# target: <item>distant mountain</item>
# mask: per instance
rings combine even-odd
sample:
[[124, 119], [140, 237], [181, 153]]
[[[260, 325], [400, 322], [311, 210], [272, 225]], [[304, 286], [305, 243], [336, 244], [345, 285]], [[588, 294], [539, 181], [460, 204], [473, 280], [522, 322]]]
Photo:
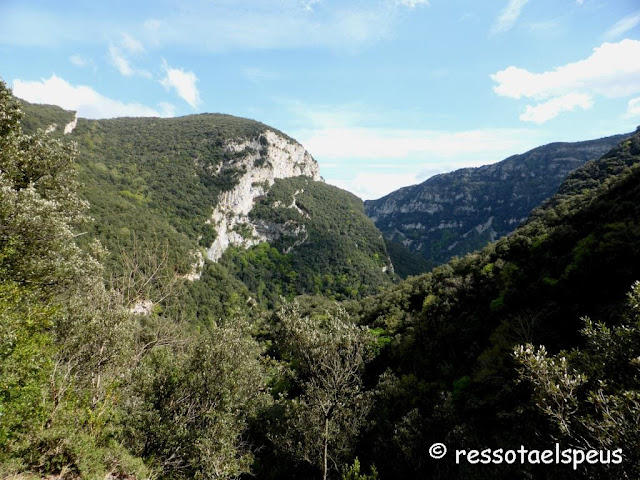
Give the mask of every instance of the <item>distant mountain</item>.
[[[180, 275], [194, 281], [212, 275], [219, 279], [230, 277], [243, 281], [249, 293], [238, 292], [236, 282], [219, 281], [241, 296], [273, 302], [281, 297], [307, 293], [320, 293], [340, 299], [376, 292], [379, 286], [390, 283], [394, 275], [382, 236], [364, 212], [362, 201], [345, 191], [326, 185], [319, 176], [317, 163], [300, 144], [283, 133], [257, 121], [219, 114], [204, 114], [173, 118], [122, 118], [99, 120], [77, 119], [74, 114], [54, 106], [24, 103], [26, 133], [40, 127], [53, 135], [76, 141], [79, 149], [78, 176], [83, 186], [81, 193], [89, 202], [91, 214], [95, 220], [91, 233], [102, 241], [112, 253], [109, 264], [115, 269], [119, 261], [117, 252], [129, 250], [142, 241], [159, 243], [168, 247], [171, 264]], [[201, 308], [208, 293], [199, 292], [197, 308]]]
[[[513, 354], [516, 344], [545, 345], [550, 353], [594, 343], [594, 336], [584, 337], [579, 334], [585, 316], [608, 325], [633, 325], [625, 313], [629, 305], [636, 305], [626, 294], [640, 275], [640, 128], [599, 159], [583, 165], [569, 175], [553, 197], [534, 210], [529, 218], [509, 235], [480, 250], [452, 260], [423, 275], [415, 276], [355, 305], [353, 311], [363, 323], [377, 329], [389, 340], [373, 368], [388, 377], [372, 416], [376, 420], [367, 435], [359, 459], [377, 464], [381, 478], [457, 478], [538, 479], [575, 478], [638, 478], [638, 448], [631, 450], [620, 471], [592, 469], [571, 477], [562, 466], [523, 464], [488, 466], [478, 474], [477, 465], [455, 465], [456, 469], [444, 470], [441, 463], [425, 461], [424, 447], [446, 438], [449, 449], [465, 448], [469, 445], [496, 445], [505, 450], [527, 445], [530, 449], [543, 449], [554, 442], [569, 443], [577, 432], [556, 428], [560, 422], [548, 422], [529, 386], [519, 382]], [[615, 334], [605, 327], [602, 334], [607, 346], [598, 345], [604, 356], [618, 362], [605, 373], [595, 370], [587, 375], [589, 384], [580, 386], [571, 394], [588, 396], [618, 394], [636, 398], [638, 390], [637, 371], [628, 369], [634, 356], [614, 353], [624, 343], [635, 348], [637, 336]], [[615, 402], [608, 400], [600, 410], [597, 401], [588, 405], [585, 415], [606, 425], [611, 415], [608, 408]], [[633, 433], [638, 414], [636, 406], [626, 415], [615, 416], [614, 432], [623, 431], [626, 419]], [[590, 442], [601, 431], [593, 428], [579, 441]]]
[[418, 185], [402, 188], [376, 200], [365, 201], [365, 211], [383, 233], [386, 239], [404, 244], [410, 251], [421, 256], [433, 265], [443, 263], [455, 256], [460, 256], [477, 249], [511, 232], [528, 217], [532, 210], [554, 194], [567, 175], [590, 160], [598, 159], [630, 134], [622, 134], [595, 140], [570, 143], [554, 143], [539, 147], [520, 155], [515, 155], [495, 164], [474, 168], [467, 168], [435, 176]]

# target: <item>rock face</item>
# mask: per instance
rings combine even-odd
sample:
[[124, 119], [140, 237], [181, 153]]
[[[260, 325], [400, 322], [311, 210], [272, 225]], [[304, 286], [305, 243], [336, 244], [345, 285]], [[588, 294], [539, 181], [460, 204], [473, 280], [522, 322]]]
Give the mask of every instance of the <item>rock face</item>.
[[515, 155], [495, 164], [474, 168], [469, 168], [435, 176], [418, 185], [402, 188], [380, 199], [365, 202], [365, 210], [387, 239], [402, 243], [410, 250], [437, 264], [446, 262], [453, 256], [459, 256], [482, 247], [487, 243], [508, 234], [527, 218], [532, 210], [554, 194], [568, 174], [588, 161], [601, 157], [629, 134], [589, 141], [572, 143], [555, 143], [540, 147], [521, 155]]
[[[257, 139], [241, 142], [230, 142], [224, 147], [240, 156], [239, 160], [230, 165], [222, 165], [221, 174], [228, 168], [240, 169], [245, 172], [239, 179], [238, 183], [233, 189], [222, 194], [209, 221], [213, 224], [217, 236], [207, 250], [207, 258], [213, 261], [218, 261], [229, 246], [241, 246], [248, 247], [270, 239], [267, 233], [270, 226], [252, 224], [248, 216], [257, 198], [265, 194], [274, 183], [275, 179], [302, 176], [310, 177], [314, 180], [320, 180], [318, 165], [308, 152], [300, 145], [271, 130], [266, 130]], [[295, 198], [291, 206], [295, 209]]]
[[72, 133], [75, 128], [77, 125], [78, 119], [77, 112], [76, 112], [73, 120], [64, 126], [64, 134], [66, 135]]

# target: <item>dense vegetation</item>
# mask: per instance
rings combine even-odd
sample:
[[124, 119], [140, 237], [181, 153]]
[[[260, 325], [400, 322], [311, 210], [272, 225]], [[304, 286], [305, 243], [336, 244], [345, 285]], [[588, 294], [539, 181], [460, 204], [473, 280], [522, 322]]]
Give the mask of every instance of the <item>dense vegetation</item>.
[[[364, 323], [383, 330], [391, 341], [376, 361], [377, 372], [391, 371], [393, 380], [383, 384], [375, 418], [385, 419], [374, 423], [363, 448], [377, 464], [382, 476], [413, 478], [427, 474], [431, 478], [484, 478], [490, 467], [444, 465], [426, 457], [426, 447], [444, 439], [450, 447], [497, 448], [518, 448], [520, 444], [545, 449], [557, 434], [531, 401], [528, 385], [516, 383], [516, 365], [512, 356], [515, 345], [527, 343], [544, 344], [552, 352], [580, 345], [580, 317], [587, 315], [610, 327], [621, 324], [628, 290], [640, 272], [640, 131], [597, 162], [589, 163], [574, 173], [547, 206], [535, 211], [529, 221], [510, 235], [480, 251], [436, 268], [427, 275], [416, 277], [352, 306]], [[492, 479], [524, 476], [526, 471], [535, 478], [554, 478], [569, 471], [564, 468], [505, 466], [491, 470]], [[629, 387], [627, 366], [610, 378], [609, 389], [637, 389], [637, 385]], [[637, 448], [625, 447], [627, 475], [638, 462]], [[603, 473], [592, 467], [591, 474], [600, 479]], [[633, 422], [633, 416], [623, 417], [624, 422]]]
[[[235, 162], [247, 153], [226, 149], [227, 143], [258, 138], [269, 127], [258, 122], [226, 115], [203, 114], [171, 119], [145, 118], [122, 118], [96, 121], [80, 119], [74, 131], [66, 137], [78, 143], [78, 175], [81, 186], [80, 194], [90, 202], [90, 214], [95, 220], [91, 233], [102, 242], [112, 254], [106, 261], [110, 269], [122, 267], [119, 252], [131, 250], [138, 239], [163, 244], [169, 255], [168, 262], [181, 274], [188, 274], [195, 259], [194, 253], [209, 246], [215, 237], [215, 232], [208, 220], [221, 192], [231, 189], [245, 170]], [[281, 296], [288, 297], [305, 293], [322, 293], [337, 299], [361, 297], [390, 282], [391, 276], [381, 271], [388, 262], [388, 255], [379, 233], [363, 212], [362, 200], [340, 189], [306, 179], [286, 179], [278, 182], [251, 213], [253, 219], [274, 224], [277, 229], [291, 230], [292, 221], [305, 231], [296, 241], [290, 233], [271, 244], [262, 244], [248, 251], [243, 248], [230, 250], [219, 266], [207, 265], [203, 272], [206, 283], [210, 274], [219, 279], [229, 276], [223, 283], [229, 284], [238, 278], [262, 304], [274, 305]], [[74, 115], [57, 107], [26, 104], [28, 121], [24, 131], [31, 132]], [[190, 297], [197, 297], [201, 316], [207, 316], [208, 302], [219, 315], [221, 297], [213, 298], [218, 289], [209, 289], [208, 297], [200, 285], [194, 285]], [[307, 212], [302, 215], [289, 206], [297, 189], [302, 191], [296, 198]], [[282, 208], [273, 209], [273, 203], [282, 202]]]
[[[82, 193], [90, 203], [92, 216], [96, 218], [95, 233], [111, 251], [117, 247], [130, 248], [134, 233], [147, 238], [154, 235], [166, 242], [179, 269], [186, 273], [192, 260], [191, 255], [198, 245], [198, 240], [211, 239], [212, 233], [207, 222], [220, 193], [234, 187], [241, 171], [232, 164], [236, 154], [222, 147], [228, 139], [243, 139], [258, 135], [267, 126], [251, 121], [223, 115], [194, 115], [177, 119], [127, 118], [93, 121], [80, 119], [71, 137], [79, 143], [79, 177], [83, 184]], [[224, 175], [216, 174], [224, 167]]]
[[467, 168], [435, 176], [418, 185], [405, 187], [382, 198], [365, 202], [366, 211], [386, 237], [391, 240], [404, 243], [410, 251], [421, 256], [433, 265], [441, 264], [456, 256], [461, 256], [478, 249], [512, 231], [527, 218], [532, 210], [554, 194], [563, 180], [569, 173], [590, 160], [598, 159], [629, 134], [588, 141], [571, 143], [554, 143], [539, 147], [520, 155], [515, 155], [497, 163], [476, 168]]
[[278, 179], [265, 196], [258, 201], [250, 213], [250, 218], [254, 224], [260, 225], [272, 239], [269, 244], [261, 244], [247, 251], [235, 249], [225, 254], [222, 263], [253, 292], [261, 299], [266, 298], [272, 306], [280, 296], [291, 296], [305, 294], [319, 294], [334, 299], [357, 298], [367, 294], [376, 293], [381, 286], [389, 284], [391, 276], [385, 272], [390, 268], [386, 248], [380, 233], [366, 216], [360, 199], [341, 189], [303, 177]]
[[25, 115], [22, 120], [22, 127], [25, 132], [34, 132], [39, 128], [49, 132], [51, 136], [59, 138], [63, 135], [64, 127], [74, 119], [74, 113], [63, 109], [54, 105], [48, 105], [32, 104], [22, 100], [22, 109]]
[[[362, 213], [362, 204], [352, 195], [305, 178], [282, 179], [256, 204], [250, 220], [271, 230], [273, 240], [244, 251], [230, 249], [220, 263], [205, 262], [200, 280], [186, 281], [180, 258], [198, 245], [199, 228], [197, 208], [173, 219], [181, 194], [144, 173], [162, 168], [151, 162], [154, 129], [146, 130], [148, 152], [137, 159], [102, 129], [135, 124], [132, 119], [84, 123], [83, 141], [102, 137], [106, 171], [97, 167], [97, 153], [83, 160], [72, 144], [40, 131], [26, 136], [21, 131], [21, 111], [4, 84], [0, 83], [0, 476], [79, 478], [340, 478], [350, 480], [421, 478], [637, 478], [640, 448], [638, 363], [640, 332], [640, 223], [640, 130], [601, 159], [576, 170], [549, 201], [512, 234], [478, 251], [366, 297], [388, 283], [382, 238]], [[564, 447], [583, 449], [623, 448], [624, 462], [614, 465], [488, 465], [454, 464], [455, 448], [552, 448], [556, 440]], [[130, 218], [134, 199], [123, 195], [123, 218], [106, 221], [113, 214], [107, 201], [125, 184], [133, 188], [131, 169], [140, 173], [139, 193], [150, 200], [141, 211], [154, 221]], [[103, 210], [90, 210], [85, 198], [98, 185], [105, 185]], [[77, 181], [94, 171], [113, 179], [115, 187], [96, 181], [83, 189]], [[451, 452], [443, 460], [432, 460], [427, 452], [434, 442], [444, 442]], [[133, 314], [144, 300], [153, 300], [151, 312]], [[89, 213], [97, 214], [90, 232]], [[112, 249], [108, 254], [96, 237]], [[128, 238], [119, 228], [131, 228]]]

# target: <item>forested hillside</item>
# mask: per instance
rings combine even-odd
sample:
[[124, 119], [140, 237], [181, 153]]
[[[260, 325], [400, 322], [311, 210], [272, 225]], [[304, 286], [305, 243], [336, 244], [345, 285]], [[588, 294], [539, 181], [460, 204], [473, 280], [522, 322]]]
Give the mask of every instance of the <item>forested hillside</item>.
[[224, 255], [222, 262], [236, 278], [241, 280], [260, 297], [268, 297], [272, 305], [277, 303], [278, 295], [290, 297], [307, 293], [318, 294], [334, 299], [356, 298], [379, 291], [380, 287], [390, 284], [392, 269], [381, 234], [366, 216], [360, 199], [341, 189], [303, 177], [278, 179], [264, 197], [259, 199], [249, 214], [250, 220], [270, 241], [251, 248], [248, 252], [237, 248]]
[[515, 155], [497, 163], [476, 168], [467, 168], [435, 176], [418, 185], [402, 188], [382, 198], [365, 202], [365, 210], [388, 239], [403, 244], [412, 252], [421, 256], [432, 266], [443, 263], [455, 256], [460, 256], [478, 249], [512, 231], [527, 218], [532, 210], [554, 194], [568, 174], [588, 161], [598, 159], [629, 134], [573, 143], [554, 143], [539, 147], [520, 155]]
[[[577, 395], [600, 394], [619, 404], [614, 413], [608, 412], [609, 405], [593, 403], [585, 408], [598, 428], [569, 431], [554, 427], [531, 400], [530, 384], [517, 382], [517, 364], [512, 356], [516, 344], [544, 344], [551, 353], [585, 344], [579, 333], [585, 315], [611, 328], [635, 317], [626, 317], [627, 293], [640, 273], [640, 130], [598, 161], [590, 162], [573, 173], [544, 207], [534, 211], [529, 220], [511, 234], [479, 251], [434, 269], [431, 273], [410, 280], [351, 306], [363, 323], [384, 331], [389, 341], [374, 364], [376, 374], [385, 372], [385, 381], [378, 385], [380, 398], [372, 426], [362, 445], [370, 461], [375, 461], [383, 477], [404, 478], [483, 478], [491, 472], [491, 478], [553, 478], [574, 474], [564, 467], [504, 465], [498, 467], [456, 466], [432, 460], [425, 453], [429, 445], [440, 440], [457, 448], [548, 448], [554, 437], [568, 444], [601, 445], [602, 436], [610, 435], [601, 425], [614, 414], [620, 433], [616, 445], [625, 449], [627, 475], [637, 476], [637, 449], [626, 446], [639, 444], [634, 425], [637, 419], [638, 376], [628, 362], [638, 354], [638, 346], [610, 338], [608, 346], [596, 346], [594, 328], [591, 333], [592, 348], [622, 349], [617, 370], [603, 374], [607, 360], [600, 365], [577, 363], [575, 367], [589, 372], [587, 385], [567, 395], [577, 406]], [[624, 478], [621, 472], [593, 468], [589, 471], [592, 478]]]
[[[640, 374], [640, 129], [601, 158], [576, 169], [550, 198], [510, 235], [422, 275], [394, 284], [385, 244], [355, 196], [315, 180], [317, 166], [304, 149], [284, 135], [256, 122], [212, 114], [170, 119], [79, 120], [72, 132], [45, 131], [51, 121], [64, 123], [75, 118], [53, 107], [26, 106], [25, 112], [39, 112], [23, 132], [25, 111], [0, 81], [0, 477], [22, 479], [192, 479], [219, 478], [383, 480], [388, 479], [639, 478]], [[622, 449], [620, 462], [547, 465], [539, 462], [455, 463], [455, 449], [553, 449], [555, 444], [580, 451]], [[444, 443], [450, 452], [438, 461], [428, 454], [433, 443]]]
[[[361, 199], [318, 181], [317, 164], [295, 141], [259, 122], [225, 115], [205, 114], [172, 119], [124, 118], [99, 121], [80, 119], [73, 131], [63, 138], [78, 143], [78, 174], [81, 196], [87, 199], [94, 222], [90, 237], [97, 237], [112, 254], [105, 260], [110, 268], [121, 268], [119, 252], [140, 248], [165, 251], [169, 266], [180, 275], [226, 277], [225, 285], [237, 279], [262, 303], [273, 305], [281, 296], [290, 298], [303, 293], [322, 293], [338, 299], [359, 297], [391, 282], [393, 273], [381, 234], [364, 213]], [[73, 114], [57, 107], [26, 104], [26, 132], [73, 118]], [[212, 298], [219, 289], [210, 289], [208, 301], [200, 285], [192, 285], [192, 295], [198, 297], [198, 316], [212, 309], [221, 314], [220, 298]], [[216, 252], [218, 265], [210, 266], [208, 250], [219, 235], [236, 239]], [[222, 234], [212, 217], [217, 206], [220, 217], [235, 216]], [[248, 212], [238, 212], [247, 195], [254, 195], [255, 210], [249, 197]], [[58, 128], [52, 134], [60, 138], [62, 130]], [[230, 201], [220, 208], [221, 198]], [[274, 202], [281, 202], [276, 211], [272, 208]], [[308, 178], [291, 178], [297, 174]], [[300, 159], [291, 157], [299, 152]]]

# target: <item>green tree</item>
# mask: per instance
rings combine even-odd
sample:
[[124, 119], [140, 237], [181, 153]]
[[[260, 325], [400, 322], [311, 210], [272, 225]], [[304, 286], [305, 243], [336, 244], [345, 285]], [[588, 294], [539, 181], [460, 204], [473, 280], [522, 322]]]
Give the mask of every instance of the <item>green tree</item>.
[[10, 443], [22, 434], [41, 427], [46, 420], [50, 407], [43, 393], [46, 389], [53, 367], [53, 346], [50, 332], [55, 309], [42, 304], [37, 297], [26, 289], [10, 282], [1, 282], [0, 287], [0, 459], [5, 454]]
[[5, 277], [23, 285], [36, 286], [46, 294], [59, 294], [68, 287], [72, 292], [83, 287], [99, 273], [99, 264], [78, 247], [75, 240], [79, 227], [88, 221], [86, 214], [88, 204], [79, 198], [73, 168], [76, 152], [74, 143], [64, 143], [48, 136], [41, 130], [30, 136], [22, 134], [20, 123], [22, 113], [18, 104], [4, 84], [0, 84], [0, 267]]
[[209, 331], [189, 336], [184, 333], [176, 340], [153, 350], [145, 356], [134, 375], [133, 383], [127, 393], [127, 419], [126, 442], [134, 451], [160, 470], [166, 478], [235, 478], [244, 473], [249, 473], [253, 458], [252, 448], [245, 436], [249, 419], [268, 397], [264, 391], [265, 380], [260, 358], [260, 347], [247, 332], [247, 325], [238, 321], [222, 327], [212, 327]]
[[331, 470], [338, 471], [340, 465], [352, 454], [354, 442], [358, 435], [371, 405], [371, 394], [363, 389], [362, 374], [366, 363], [373, 358], [375, 339], [367, 328], [358, 326], [351, 322], [346, 312], [340, 307], [321, 316], [301, 316], [297, 302], [293, 302], [283, 307], [279, 312], [280, 328], [278, 339], [283, 356], [289, 361], [295, 373], [295, 383], [302, 393], [288, 403], [288, 437], [282, 440], [282, 446], [299, 459], [316, 466], [322, 470], [323, 479], [327, 479]]
[[75, 144], [61, 142], [40, 130], [30, 135], [22, 134], [20, 106], [4, 83], [0, 81], [0, 316], [3, 324], [0, 330], [0, 374], [1, 450], [7, 461], [2, 463], [17, 471], [36, 470], [44, 474], [66, 472], [82, 476], [99, 476], [109, 471], [123, 473], [147, 471], [113, 441], [113, 420], [117, 413], [117, 387], [123, 378], [130, 348], [131, 317], [123, 307], [120, 296], [104, 288], [102, 268], [98, 259], [103, 253], [98, 243], [89, 243], [84, 250], [76, 242], [81, 227], [87, 223], [87, 203], [78, 197], [74, 171]]
[[342, 475], [342, 480], [378, 480], [378, 475], [375, 466], [372, 466], [371, 471], [372, 472], [368, 475], [360, 472], [361, 465], [358, 458], [355, 458], [354, 463], [348, 467], [344, 468]]
[[[637, 478], [640, 473], [639, 451], [640, 447], [640, 376], [640, 282], [635, 282], [629, 294], [629, 309], [624, 323], [613, 327], [585, 318], [582, 333], [587, 343], [583, 348], [551, 355], [547, 351], [544, 346], [536, 348], [529, 344], [517, 347], [514, 354], [521, 366], [519, 376], [533, 385], [535, 402], [556, 427], [557, 434], [579, 448], [587, 449], [614, 450], [622, 447], [624, 459], [619, 472], [620, 478]], [[595, 479], [602, 473], [594, 471]]]

